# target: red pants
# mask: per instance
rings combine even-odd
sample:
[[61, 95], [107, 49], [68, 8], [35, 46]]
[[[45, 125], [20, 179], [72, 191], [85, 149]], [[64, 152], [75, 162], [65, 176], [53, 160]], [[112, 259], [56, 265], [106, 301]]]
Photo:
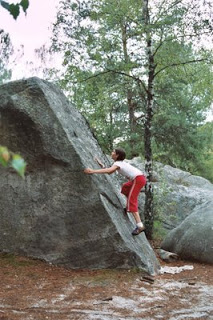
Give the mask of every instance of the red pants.
[[130, 181], [127, 182], [122, 185], [121, 193], [125, 195], [127, 198], [127, 208], [126, 206], [127, 211], [134, 212], [138, 212], [138, 196], [142, 187], [144, 187], [146, 183], [146, 177], [143, 175], [139, 176], [137, 176], [134, 180]]

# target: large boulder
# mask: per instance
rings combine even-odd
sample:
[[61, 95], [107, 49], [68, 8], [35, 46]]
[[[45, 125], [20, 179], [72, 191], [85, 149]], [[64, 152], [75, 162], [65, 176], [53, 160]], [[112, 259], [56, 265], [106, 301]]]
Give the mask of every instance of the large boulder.
[[87, 175], [82, 172], [85, 167], [95, 167], [94, 155], [108, 163], [108, 159], [103, 154], [96, 140], [93, 136], [85, 120], [74, 107], [69, 104], [65, 96], [55, 85], [37, 78], [32, 78], [25, 80], [11, 82], [0, 87], [0, 144], [5, 145], [11, 150], [21, 154], [28, 163], [24, 181], [11, 170], [0, 169], [0, 251], [12, 252], [38, 258], [56, 264], [64, 265], [73, 268], [125, 268], [138, 267], [152, 274], [158, 273], [159, 264], [152, 249], [143, 233], [136, 237], [131, 236], [133, 226], [131, 218], [123, 215], [123, 199], [115, 182], [116, 176], [112, 177], [107, 175]]
[[[161, 223], [160, 228], [160, 233], [164, 235], [164, 240], [161, 245], [162, 249], [178, 254], [182, 259], [195, 260], [208, 263], [213, 263], [213, 186], [211, 182], [201, 177], [192, 175], [191, 173], [166, 165], [154, 163], [154, 180], [153, 184], [155, 199], [155, 211], [159, 215], [156, 217]], [[138, 157], [129, 162], [143, 170], [145, 165]], [[144, 205], [145, 198], [143, 192], [139, 198], [139, 202], [141, 209]]]
[[170, 230], [176, 227], [190, 215], [196, 208], [200, 208], [201, 203], [204, 209], [213, 198], [213, 184], [206, 179], [199, 176], [192, 175], [191, 173], [167, 165], [163, 166], [164, 165], [158, 163], [155, 166], [157, 173], [159, 177], [158, 182], [155, 183], [155, 187], [158, 206], [161, 208], [161, 217], [164, 222], [164, 225], [167, 230]]
[[200, 262], [209, 263], [213, 263], [213, 201], [209, 201], [209, 203], [205, 203], [199, 206], [176, 228], [171, 231], [164, 240], [161, 246], [162, 249], [170, 251], [175, 253], [183, 259], [191, 260], [195, 260]]
[[[198, 208], [201, 210], [201, 214], [205, 212], [205, 206], [208, 207], [209, 203], [213, 198], [213, 184], [206, 179], [199, 176], [192, 175], [191, 173], [186, 171], [156, 162], [153, 164], [154, 169], [153, 174], [154, 177], [153, 182], [155, 209], [156, 217], [161, 223], [161, 229], [165, 235], [173, 229], [180, 225], [184, 220]], [[139, 158], [134, 158], [128, 162], [144, 171], [144, 162]], [[140, 211], [142, 214], [145, 201], [145, 194], [142, 192], [139, 198], [139, 205]]]

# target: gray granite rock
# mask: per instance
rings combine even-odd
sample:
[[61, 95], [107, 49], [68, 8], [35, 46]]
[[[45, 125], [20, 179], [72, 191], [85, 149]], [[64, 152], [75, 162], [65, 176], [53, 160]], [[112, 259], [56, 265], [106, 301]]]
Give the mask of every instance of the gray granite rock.
[[171, 231], [166, 237], [161, 245], [162, 249], [170, 251], [175, 253], [179, 255], [182, 259], [195, 260], [201, 262], [209, 263], [213, 264], [213, 200], [196, 207], [190, 215], [176, 228]]
[[166, 251], [162, 249], [158, 249], [156, 250], [158, 254], [161, 259], [167, 262], [175, 262], [173, 261], [178, 259], [178, 255], [172, 252]]
[[[184, 220], [198, 207], [202, 204], [208, 204], [213, 198], [213, 184], [206, 179], [199, 176], [195, 176], [190, 173], [170, 166], [155, 162], [153, 166], [155, 171], [153, 173], [155, 178], [153, 183], [155, 207], [155, 211], [162, 223], [162, 228], [166, 234], [171, 230], [178, 226]], [[131, 164], [136, 166], [140, 169], [144, 171], [144, 162], [139, 158], [135, 158], [129, 161]], [[144, 193], [141, 193], [139, 199], [139, 206], [141, 214], [143, 215], [143, 210], [145, 201], [145, 197]]]
[[[207, 180], [201, 177], [192, 175], [188, 172], [155, 162], [154, 167], [155, 171], [154, 173], [157, 178], [157, 182], [153, 182], [154, 193], [155, 197], [155, 211], [159, 216], [161, 223], [161, 229], [164, 229], [165, 234], [165, 238], [162, 244], [162, 249], [175, 253], [182, 259], [195, 260], [200, 262], [213, 263], [213, 185]], [[130, 162], [143, 170], [144, 164], [140, 163], [139, 159], [133, 159]], [[140, 210], [143, 213], [143, 209], [145, 197], [142, 193], [139, 198]]]
[[112, 177], [107, 175], [87, 175], [82, 172], [85, 167], [95, 167], [94, 155], [108, 163], [108, 159], [103, 154], [86, 121], [74, 107], [70, 105], [62, 92], [54, 85], [37, 78], [30, 78], [26, 80], [11, 82], [0, 87], [0, 144], [8, 146], [10, 150], [20, 153], [28, 163], [25, 181], [11, 170], [0, 169], [0, 251], [12, 252], [38, 258], [56, 264], [64, 265], [73, 268], [122, 268], [139, 267], [151, 274], [158, 273], [159, 263], [151, 247], [144, 234], [134, 237], [130, 234], [133, 228], [132, 219], [123, 215], [123, 201], [116, 180], [116, 176]]

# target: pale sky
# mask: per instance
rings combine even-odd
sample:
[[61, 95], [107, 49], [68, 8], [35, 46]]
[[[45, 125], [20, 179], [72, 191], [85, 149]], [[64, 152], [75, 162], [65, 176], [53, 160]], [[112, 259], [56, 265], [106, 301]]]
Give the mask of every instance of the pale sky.
[[[20, 47], [20, 45], [24, 45], [24, 50], [25, 60], [35, 60], [34, 50], [40, 47], [44, 44], [48, 42], [51, 33], [49, 28], [54, 19], [56, 15], [56, 8], [60, 0], [29, 0], [29, 7], [27, 11], [27, 15], [25, 15], [21, 7], [20, 14], [15, 20], [9, 12], [0, 6], [0, 29], [4, 29], [4, 31], [10, 34], [11, 41], [13, 45], [16, 49]], [[14, 73], [16, 79], [18, 77], [16, 67], [14, 67]], [[6, 0], [10, 3], [16, 3], [20, 1], [14, 0]]]
[[[12, 41], [14, 45], [23, 44], [28, 48], [34, 48], [39, 46], [43, 44], [47, 40], [50, 33], [48, 29], [56, 14], [56, 7], [60, 0], [29, 0], [30, 4], [26, 16], [22, 10], [20, 14], [16, 20], [13, 19], [12, 15], [10, 15], [8, 11], [1, 7], [0, 8], [0, 27], [10, 34]], [[18, 1], [12, 0], [7, 2], [11, 2], [15, 3]]]

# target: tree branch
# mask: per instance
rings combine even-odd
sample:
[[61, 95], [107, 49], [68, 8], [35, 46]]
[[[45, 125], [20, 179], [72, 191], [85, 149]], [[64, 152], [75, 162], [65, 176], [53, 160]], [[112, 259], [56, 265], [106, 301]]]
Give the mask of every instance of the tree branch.
[[92, 79], [105, 74], [110, 73], [110, 71], [108, 70], [106, 71], [105, 71], [98, 73], [86, 78], [79, 82], [84, 82], [88, 80]]
[[101, 76], [108, 73], [112, 73], [119, 74], [123, 76], [128, 77], [132, 79], [142, 85], [142, 86], [147, 93], [147, 89], [144, 83], [140, 78], [133, 76], [130, 75], [126, 73], [121, 71], [111, 70], [107, 70], [102, 72], [101, 72], [93, 75], [84, 79], [81, 81], [79, 82], [84, 82], [88, 80], [92, 79], [96, 77]]
[[160, 72], [161, 72], [168, 68], [177, 66], [181, 66], [182, 64], [182, 66], [187, 64], [194, 63], [198, 62], [207, 61], [207, 59], [198, 59], [196, 60], [192, 60], [178, 63], [174, 63], [170, 65], [168, 65], [157, 71], [154, 75], [155, 78]]
[[113, 73], [122, 75], [130, 78], [134, 80], [135, 80], [138, 84], [139, 82], [147, 93], [147, 89], [143, 81], [139, 78], [126, 73], [121, 71], [109, 70], [109, 72], [111, 71]]
[[155, 56], [158, 51], [163, 44], [162, 37], [162, 33], [160, 37], [160, 41], [159, 45], [158, 45], [153, 53], [153, 56]]

